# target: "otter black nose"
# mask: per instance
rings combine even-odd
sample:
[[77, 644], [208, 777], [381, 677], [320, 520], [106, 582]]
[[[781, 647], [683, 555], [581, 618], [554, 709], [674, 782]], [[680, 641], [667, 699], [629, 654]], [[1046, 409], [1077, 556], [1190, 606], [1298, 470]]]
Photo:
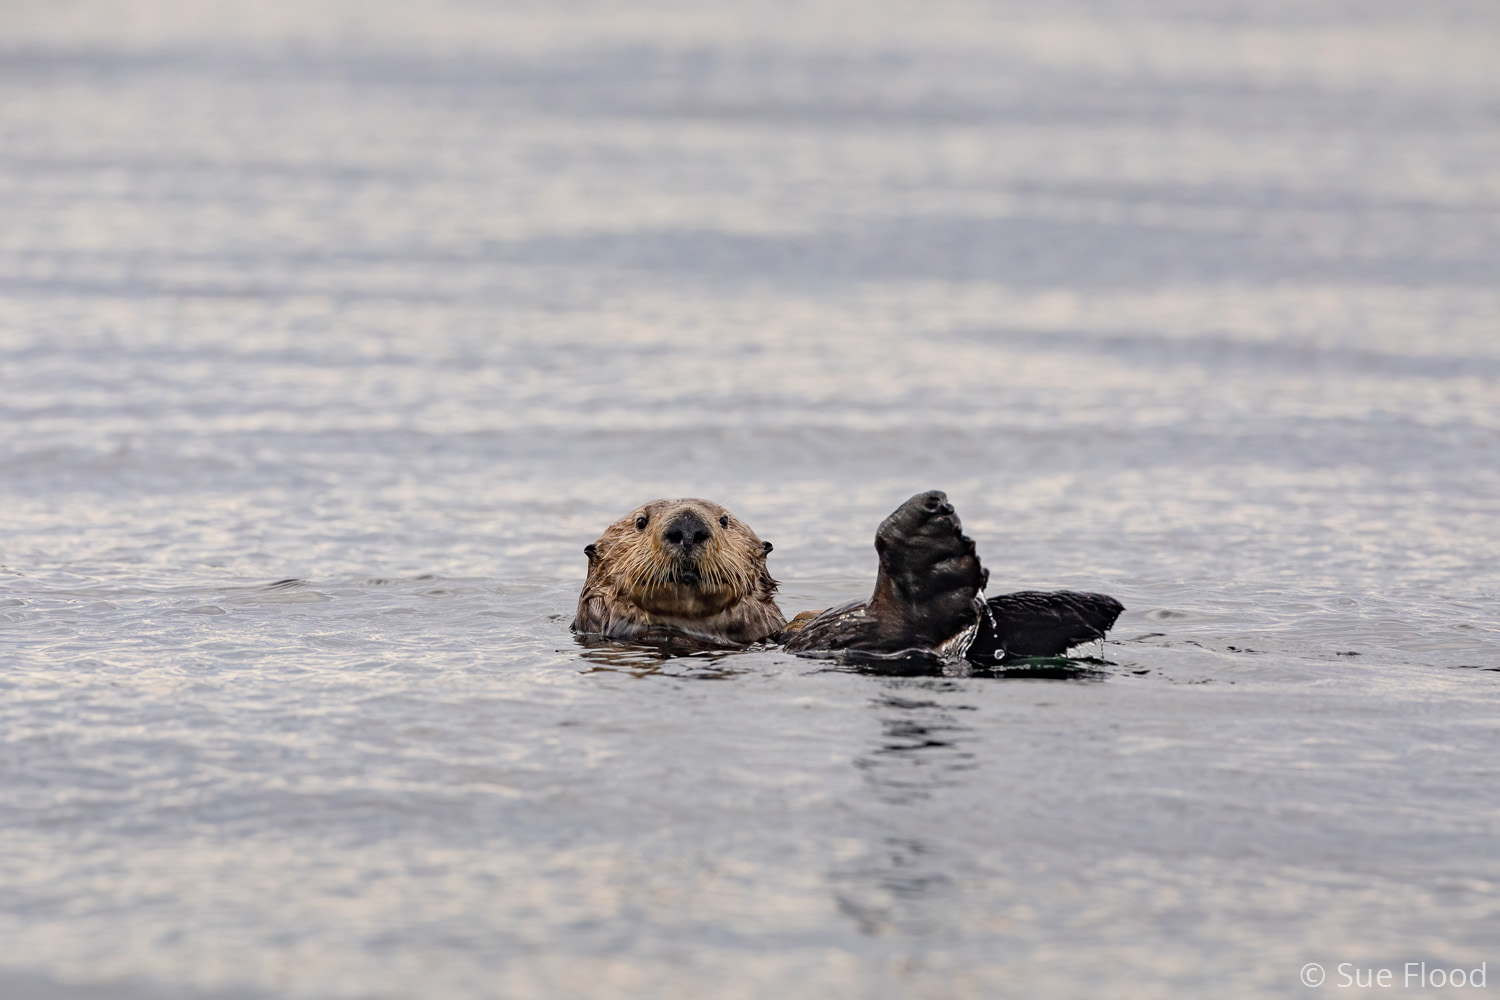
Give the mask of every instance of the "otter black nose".
[[662, 538], [671, 545], [688, 551], [708, 541], [712, 536], [709, 526], [694, 511], [684, 511], [672, 519], [665, 527]]
[[665, 538], [671, 543], [688, 547], [702, 543], [708, 540], [711, 536], [706, 530], [696, 531], [689, 535], [680, 529], [674, 528], [665, 533]]

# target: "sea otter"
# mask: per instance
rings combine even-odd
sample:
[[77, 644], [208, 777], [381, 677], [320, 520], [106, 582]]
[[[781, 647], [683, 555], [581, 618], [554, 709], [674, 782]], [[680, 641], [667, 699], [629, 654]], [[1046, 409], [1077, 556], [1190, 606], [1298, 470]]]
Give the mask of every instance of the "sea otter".
[[598, 540], [585, 547], [589, 568], [572, 626], [575, 632], [611, 638], [672, 645], [685, 639], [697, 645], [742, 646], [774, 636], [786, 623], [774, 599], [778, 584], [768, 572], [766, 557], [774, 547], [718, 503], [695, 498], [655, 500], [640, 507], [608, 527]]
[[988, 575], [945, 494], [935, 490], [914, 495], [881, 523], [874, 540], [880, 562], [872, 598], [820, 612], [803, 612], [788, 625], [774, 601], [778, 583], [770, 576], [765, 559], [772, 547], [720, 505], [701, 499], [656, 500], [613, 523], [597, 541], [585, 547], [590, 566], [572, 627], [579, 634], [689, 648], [743, 646], [762, 641], [779, 642], [794, 654], [886, 658], [906, 656], [966, 657], [985, 667], [1012, 657], [1059, 655], [1078, 643], [1103, 638], [1124, 607], [1105, 594], [1021, 592], [983, 600]]

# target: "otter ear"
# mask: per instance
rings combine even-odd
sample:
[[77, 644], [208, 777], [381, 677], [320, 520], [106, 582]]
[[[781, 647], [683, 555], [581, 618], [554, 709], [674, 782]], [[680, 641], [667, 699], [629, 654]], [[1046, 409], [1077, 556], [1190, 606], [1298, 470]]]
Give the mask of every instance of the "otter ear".
[[584, 551], [590, 563], [594, 562], [598, 556], [597, 544], [591, 543], [584, 547]]
[[764, 554], [769, 554], [773, 551], [774, 547], [772, 543], [768, 541], [763, 541], [763, 548]]

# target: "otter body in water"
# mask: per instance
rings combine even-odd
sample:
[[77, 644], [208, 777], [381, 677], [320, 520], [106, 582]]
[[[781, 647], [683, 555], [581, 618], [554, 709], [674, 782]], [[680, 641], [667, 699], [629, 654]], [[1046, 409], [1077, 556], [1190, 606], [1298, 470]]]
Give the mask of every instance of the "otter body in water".
[[651, 501], [608, 527], [598, 540], [584, 548], [590, 565], [571, 628], [577, 632], [617, 639], [667, 643], [684, 639], [701, 644], [741, 646], [767, 638], [783, 628], [786, 622], [774, 599], [777, 583], [769, 574], [766, 558], [772, 547], [723, 507], [706, 499], [686, 498]]
[[1060, 655], [1076, 644], [1103, 638], [1124, 607], [1104, 594], [1023, 592], [982, 599], [988, 576], [945, 493], [930, 490], [910, 498], [880, 524], [874, 541], [881, 564], [871, 599], [819, 612], [803, 612], [788, 625], [774, 600], [777, 585], [765, 565], [771, 546], [720, 505], [699, 499], [656, 500], [611, 525], [598, 541], [586, 547], [590, 565], [572, 628], [579, 633], [658, 644], [733, 647], [764, 641], [780, 642], [796, 654], [888, 658], [907, 656], [965, 657], [984, 666], [1012, 657]]

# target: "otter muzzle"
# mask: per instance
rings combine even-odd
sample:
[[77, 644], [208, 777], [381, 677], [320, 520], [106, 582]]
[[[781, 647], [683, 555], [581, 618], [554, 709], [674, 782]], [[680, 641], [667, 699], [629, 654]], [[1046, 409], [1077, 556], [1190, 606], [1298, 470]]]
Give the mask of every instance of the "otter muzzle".
[[661, 537], [668, 550], [680, 555], [692, 555], [713, 536], [709, 526], [695, 511], [687, 510], [679, 513], [664, 526]]

